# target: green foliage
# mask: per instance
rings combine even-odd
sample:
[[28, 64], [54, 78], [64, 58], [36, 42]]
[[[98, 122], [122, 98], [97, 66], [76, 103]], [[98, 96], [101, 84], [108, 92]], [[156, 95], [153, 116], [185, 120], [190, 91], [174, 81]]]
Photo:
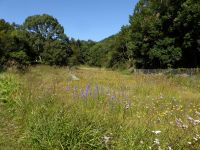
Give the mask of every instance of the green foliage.
[[59, 24], [57, 20], [51, 16], [45, 14], [43, 15], [39, 15], [31, 16], [27, 18], [22, 26], [18, 26], [13, 23], [13, 26], [3, 20], [0, 21], [0, 61], [0, 67], [11, 67], [14, 65], [16, 65], [21, 68], [21, 67], [36, 63], [41, 63], [53, 65], [60, 65], [60, 66], [68, 64], [68, 60], [72, 53], [72, 51], [69, 45], [69, 41], [67, 37], [64, 33], [63, 27]]
[[72, 53], [70, 48], [64, 43], [60, 41], [46, 41], [44, 46], [44, 50], [41, 55], [41, 57], [42, 61], [46, 64], [53, 65], [58, 65], [62, 66], [63, 65], [67, 65], [68, 63], [68, 58], [71, 54]]
[[13, 27], [3, 19], [0, 19], [0, 31], [2, 31], [6, 32], [10, 30], [13, 30]]
[[[1, 23], [2, 29], [0, 32], [0, 55], [0, 66], [6, 66], [6, 67], [10, 65], [10, 62], [15, 62], [21, 66], [26, 65], [30, 63], [29, 61], [28, 52], [29, 46], [27, 42], [17, 34], [20, 32], [16, 29], [12, 28], [12, 26], [7, 23], [3, 22], [5, 23]], [[6, 29], [5, 25], [8, 26]]]
[[113, 36], [101, 41], [97, 43], [89, 49], [89, 58], [87, 64], [100, 67], [104, 66], [112, 68], [127, 68], [131, 67], [144, 68], [166, 68], [189, 67], [198, 67], [200, 58], [199, 47], [199, 39], [200, 39], [198, 31], [199, 31], [199, 17], [200, 4], [195, 0], [182, 0], [178, 1], [166, 0], [159, 1], [147, 0], [140, 0], [136, 6], [133, 14], [130, 18], [130, 25], [123, 27], [120, 32]]
[[88, 64], [88, 63], [90, 60], [90, 48], [95, 45], [95, 42], [90, 40], [86, 41], [80, 40], [76, 40], [72, 38], [70, 41], [70, 46], [71, 48], [73, 53], [70, 59], [70, 66], [84, 64]]
[[113, 45], [112, 48], [111, 57], [109, 61], [107, 66], [113, 68], [120, 68], [124, 69], [132, 66], [133, 65], [131, 60], [132, 54], [130, 50], [129, 52], [130, 44], [130, 27], [128, 26], [123, 26], [121, 30], [114, 38], [115, 38], [114, 43], [111, 44]]
[[165, 38], [165, 39], [157, 41], [155, 46], [149, 51], [149, 56], [152, 61], [153, 65], [153, 67], [159, 68], [163, 67], [165, 68], [169, 68], [173, 67], [177, 65], [176, 63], [181, 59], [182, 53], [181, 49], [177, 47], [174, 47], [175, 42], [174, 42], [175, 40], [171, 38]]
[[69, 41], [67, 37], [64, 33], [64, 29], [63, 28], [59, 23], [56, 18], [53, 18], [53, 17], [46, 14], [42, 14], [44, 15], [37, 15], [28, 17], [25, 21], [22, 27], [22, 29], [24, 29], [30, 33], [25, 36], [29, 39], [28, 41], [31, 48], [30, 49], [30, 53], [32, 60], [36, 63], [42, 63], [52, 65], [60, 65], [60, 66], [69, 64], [68, 63], [68, 58], [71, 56], [72, 52], [70, 47], [69, 46]]
[[101, 67], [108, 67], [109, 65], [110, 60], [112, 59], [112, 55], [114, 48], [116, 36], [114, 35], [115, 36], [111, 36], [97, 43], [90, 48], [88, 53], [88, 57], [87, 64], [89, 65]]
[[[28, 64], [41, 63], [55, 65], [70, 65], [70, 66], [83, 64], [88, 65], [102, 67], [107, 67], [117, 69], [123, 69], [132, 67], [141, 68], [182, 68], [200, 67], [200, 36], [199, 32], [200, 28], [199, 22], [200, 14], [200, 3], [196, 0], [181, 0], [177, 1], [171, 0], [161, 0], [157, 1], [153, 0], [139, 0], [129, 20], [130, 24], [121, 28], [120, 32], [101, 41], [95, 42], [90, 40], [86, 41], [70, 39], [64, 34], [64, 28], [59, 23], [57, 19], [52, 16], [46, 14], [30, 16], [25, 21], [22, 26], [14, 24], [11, 25], [3, 20], [0, 20], [0, 65], [1, 67], [13, 58], [20, 63]], [[23, 55], [22, 59], [27, 59], [23, 61], [14, 57], [9, 57], [17, 53], [22, 53], [23, 50]]]
[[11, 102], [12, 96], [12, 95], [18, 88], [18, 84], [16, 80], [12, 75], [0, 74], [0, 104], [3, 103]]
[[193, 67], [200, 66], [200, 56], [199, 49], [200, 45], [199, 45], [198, 41], [200, 38], [199, 29], [200, 31], [199, 17], [200, 19], [200, 4], [198, 0], [187, 0], [182, 3], [181, 8], [177, 15], [177, 16], [174, 21], [174, 26], [176, 30], [179, 35], [177, 38], [180, 43], [179, 42], [181, 49], [182, 47], [183, 55], [182, 62], [184, 66], [189, 67]]
[[137, 5], [134, 12], [133, 16], [130, 17], [130, 27], [131, 31], [130, 40], [131, 45], [130, 49], [133, 54], [133, 59], [135, 60], [137, 68], [156, 68], [179, 67], [196, 67], [200, 65], [198, 61], [200, 57], [198, 41], [200, 37], [198, 31], [199, 31], [200, 5], [196, 0], [184, 0], [178, 1], [166, 0], [162, 1], [144, 0], [140, 0]]
[[53, 18], [52, 16], [45, 14], [41, 15], [36, 15], [28, 17], [25, 21], [23, 25], [23, 29], [24, 27], [27, 31], [39, 34], [40, 35], [44, 38], [47, 39], [55, 40], [56, 39], [61, 39], [65, 38], [64, 31], [63, 27], [60, 25], [56, 18]]
[[[70, 149], [99, 149], [103, 148], [101, 140], [101, 136], [103, 136], [103, 130], [100, 125], [91, 118], [79, 112], [75, 112], [76, 108], [68, 109], [57, 104], [54, 100], [50, 101], [46, 100], [39, 104], [33, 104], [36, 106], [32, 106], [32, 110], [33, 114], [29, 114], [29, 118], [27, 124], [27, 132], [29, 136], [27, 138], [32, 147], [39, 149], [53, 149], [57, 148]], [[73, 113], [73, 115], [70, 114]]]

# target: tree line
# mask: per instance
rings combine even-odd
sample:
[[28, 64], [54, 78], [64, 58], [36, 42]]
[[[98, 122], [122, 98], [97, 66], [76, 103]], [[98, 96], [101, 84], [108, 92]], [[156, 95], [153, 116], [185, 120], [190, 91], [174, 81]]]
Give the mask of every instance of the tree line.
[[47, 14], [30, 16], [26, 19], [22, 25], [10, 24], [1, 18], [0, 23], [0, 66], [4, 67], [8, 67], [12, 65], [16, 65], [20, 67], [36, 64], [43, 64], [64, 66], [66, 65], [70, 66], [82, 64], [93, 66], [113, 68], [119, 68], [123, 69], [132, 67], [139, 68], [185, 68], [200, 67], [200, 4], [199, 0], [139, 0], [129, 20], [129, 25], [123, 26], [120, 31], [120, 32], [105, 39], [99, 42], [97, 42], [90, 40], [87, 41], [71, 39], [64, 34], [64, 29], [55, 18]]
[[91, 42], [82, 42], [78, 40], [70, 39], [66, 36], [64, 32], [64, 28], [60, 25], [56, 18], [46, 14], [42, 15], [37, 15], [31, 16], [26, 19], [22, 25], [10, 24], [1, 18], [0, 23], [0, 64], [3, 68], [3, 66], [8, 67], [12, 65], [17, 65], [18, 67], [22, 67], [35, 64], [43, 64], [64, 66], [65, 65], [73, 65], [77, 64], [75, 59], [79, 59], [80, 50], [76, 49], [81, 46], [79, 44], [83, 45]]

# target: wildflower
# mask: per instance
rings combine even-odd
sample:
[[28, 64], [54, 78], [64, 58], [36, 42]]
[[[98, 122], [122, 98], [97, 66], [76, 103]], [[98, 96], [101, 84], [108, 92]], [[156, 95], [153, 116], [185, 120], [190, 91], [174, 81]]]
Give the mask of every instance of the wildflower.
[[87, 97], [90, 89], [90, 85], [89, 83], [86, 87], [85, 96]]
[[125, 109], [129, 109], [130, 108], [130, 104], [126, 104], [125, 107]]
[[70, 91], [70, 86], [66, 86], [66, 91]]
[[151, 150], [153, 148], [149, 146], [148, 148]]
[[158, 130], [156, 131], [152, 131], [152, 133], [155, 133], [157, 135], [161, 133], [162, 132]]
[[197, 141], [199, 140], [195, 137], [192, 138], [196, 141]]
[[140, 144], [144, 144], [144, 143], [141, 139]]
[[81, 95], [80, 95], [83, 99], [85, 96], [84, 91], [81, 89]]
[[187, 143], [190, 145], [193, 143], [189, 142]]
[[196, 111], [195, 113], [199, 116], [200, 116], [200, 112]]
[[111, 137], [108, 136], [104, 136], [103, 139], [105, 144], [106, 144], [110, 141]]
[[74, 91], [77, 91], [78, 89], [78, 87], [76, 86], [74, 86]]
[[181, 128], [185, 128], [183, 129], [188, 128], [188, 126], [184, 124], [180, 118], [178, 119], [176, 119], [176, 125]]
[[113, 96], [115, 95], [111, 96], [111, 100], [115, 100], [115, 96]]
[[159, 139], [155, 139], [154, 142], [155, 144], [159, 145], [160, 143]]
[[195, 125], [200, 123], [200, 120], [196, 120], [189, 116], [188, 115], [188, 120], [193, 124]]
[[168, 150], [174, 150], [169, 146], [168, 146]]
[[77, 93], [78, 87], [76, 86], [74, 86], [73, 93], [72, 94], [74, 98], [77, 97]]
[[200, 138], [200, 137], [197, 133], [196, 136], [192, 138], [196, 141], [198, 141]]

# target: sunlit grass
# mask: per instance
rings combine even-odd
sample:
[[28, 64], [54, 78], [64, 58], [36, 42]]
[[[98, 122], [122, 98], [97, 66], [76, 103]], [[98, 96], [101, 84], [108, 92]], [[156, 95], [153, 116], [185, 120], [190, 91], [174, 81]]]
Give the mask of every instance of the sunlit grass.
[[[24, 75], [11, 72], [0, 74], [1, 83], [0, 90], [7, 89], [7, 100], [0, 100], [0, 119], [3, 123], [0, 127], [0, 148], [14, 148], [25, 149], [29, 148], [38, 149], [152, 149], [198, 149], [200, 140], [200, 127], [198, 122], [200, 118], [199, 114], [200, 110], [200, 94], [199, 90], [200, 76], [187, 77], [170, 75], [155, 74], [150, 75], [140, 74], [125, 74], [118, 72], [103, 69], [82, 67], [74, 69], [60, 68], [44, 66], [37, 66], [32, 68]], [[80, 79], [78, 80], [73, 80], [72, 75]], [[151, 131], [158, 131], [159, 134], [154, 133]], [[190, 116], [195, 120], [188, 119]]]

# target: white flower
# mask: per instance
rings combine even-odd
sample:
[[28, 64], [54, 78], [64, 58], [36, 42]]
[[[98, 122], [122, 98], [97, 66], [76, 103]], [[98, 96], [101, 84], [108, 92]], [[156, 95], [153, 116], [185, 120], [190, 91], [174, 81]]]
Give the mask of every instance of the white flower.
[[193, 124], [195, 125], [200, 123], [200, 120], [196, 120], [189, 116], [188, 115], [188, 120]]
[[169, 146], [168, 146], [168, 150], [174, 150]]
[[200, 138], [200, 137], [197, 133], [196, 136], [193, 137], [193, 140], [198, 141]]
[[199, 116], [200, 116], [200, 112], [196, 111], [195, 113]]
[[187, 143], [190, 145], [193, 143], [189, 142]]
[[140, 144], [144, 144], [144, 143], [141, 139]]
[[197, 141], [199, 140], [195, 137], [192, 138], [196, 141]]
[[125, 107], [125, 109], [129, 109], [130, 108], [130, 104], [126, 104]]
[[107, 144], [111, 138], [112, 137], [104, 136], [103, 139], [105, 144]]
[[158, 130], [157, 131], [153, 131], [151, 132], [156, 134], [156, 135], [161, 133], [162, 132]]
[[200, 135], [196, 134], [196, 138], [200, 139]]
[[178, 127], [183, 128], [188, 128], [188, 126], [184, 124], [180, 118], [178, 119], [176, 119], [176, 123]]
[[154, 142], [155, 144], [159, 145], [160, 143], [159, 139], [155, 139]]

